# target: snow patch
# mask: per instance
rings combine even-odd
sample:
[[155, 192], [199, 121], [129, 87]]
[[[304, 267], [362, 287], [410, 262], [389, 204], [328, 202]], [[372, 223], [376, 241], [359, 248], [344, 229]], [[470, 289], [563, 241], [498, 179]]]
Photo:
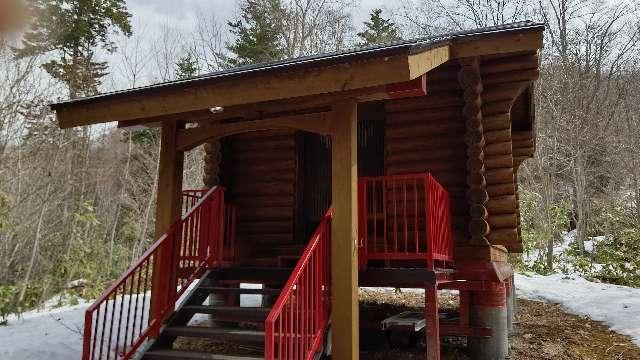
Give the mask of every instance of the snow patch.
[[634, 343], [640, 346], [640, 289], [608, 284], [591, 282], [579, 276], [555, 274], [546, 276], [530, 273], [515, 275], [515, 282], [518, 296], [526, 299], [550, 302], [559, 304], [570, 313], [587, 316], [593, 320], [602, 322], [614, 331], [632, 337]]

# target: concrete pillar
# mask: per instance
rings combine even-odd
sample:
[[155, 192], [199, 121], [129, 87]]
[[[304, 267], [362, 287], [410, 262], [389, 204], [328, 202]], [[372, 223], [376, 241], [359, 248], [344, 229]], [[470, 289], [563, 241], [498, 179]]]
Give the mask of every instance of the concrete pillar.
[[515, 307], [515, 290], [513, 284], [513, 278], [511, 277], [505, 280], [506, 293], [507, 315], [507, 329], [510, 335], [514, 331], [514, 327]]
[[489, 338], [469, 338], [468, 347], [472, 359], [477, 360], [501, 360], [505, 359], [508, 353], [508, 343], [507, 314], [506, 287], [504, 283], [493, 283], [492, 288], [486, 291], [477, 291], [473, 292], [471, 301], [471, 324], [477, 326], [490, 327], [493, 335]]

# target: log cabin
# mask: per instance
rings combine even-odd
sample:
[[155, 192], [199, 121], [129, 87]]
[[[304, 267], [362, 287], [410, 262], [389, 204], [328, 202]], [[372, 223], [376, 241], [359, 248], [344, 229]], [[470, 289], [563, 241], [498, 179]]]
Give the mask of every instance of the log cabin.
[[[121, 129], [142, 126], [161, 128], [161, 143], [155, 227], [157, 241], [86, 311], [83, 359], [315, 359], [327, 354], [338, 360], [359, 359], [359, 331], [358, 290], [360, 286], [410, 287], [425, 289], [426, 359], [440, 359], [440, 336], [464, 336], [473, 359], [504, 359], [508, 352], [508, 337], [514, 313], [513, 271], [506, 256], [522, 251], [517, 176], [518, 167], [535, 153], [533, 85], [539, 74], [539, 52], [543, 44], [544, 24], [522, 22], [352, 50], [248, 66], [187, 79], [52, 104], [61, 129], [116, 121]], [[184, 153], [205, 146], [204, 189], [184, 190], [182, 184]], [[453, 322], [440, 320], [436, 294], [443, 289], [459, 290], [459, 315]], [[177, 349], [175, 339], [195, 337], [223, 343], [224, 353]], [[241, 296], [262, 295], [260, 306], [241, 306]], [[207, 326], [191, 322], [195, 314], [207, 314], [212, 322]], [[244, 288], [243, 283], [261, 284], [260, 288]], [[247, 343], [258, 353], [246, 354]]]

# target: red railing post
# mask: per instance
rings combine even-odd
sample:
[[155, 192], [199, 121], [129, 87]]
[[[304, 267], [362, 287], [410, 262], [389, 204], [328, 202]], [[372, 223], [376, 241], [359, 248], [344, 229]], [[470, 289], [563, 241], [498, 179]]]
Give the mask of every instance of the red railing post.
[[[150, 338], [155, 337], [166, 318], [174, 311], [175, 305], [193, 281], [201, 276], [223, 251], [223, 213], [224, 205], [223, 188], [214, 188], [206, 192], [200, 191], [186, 191], [183, 203], [186, 213], [156, 242], [116, 281], [88, 308], [85, 314], [82, 360], [104, 359], [128, 359], [135, 355], [138, 349]], [[154, 268], [159, 266], [167, 276], [161, 280], [152, 282], [150, 278]], [[217, 216], [211, 217], [213, 208]]]
[[[424, 260], [428, 268], [435, 269], [435, 260], [445, 263], [453, 261], [453, 245], [451, 235], [451, 215], [448, 192], [429, 174], [401, 174], [376, 177], [364, 177], [359, 179], [358, 191], [359, 229], [358, 238], [362, 243], [359, 253], [359, 264], [362, 269], [370, 259], [384, 260], [386, 262], [393, 260]], [[378, 198], [383, 199], [380, 208], [375, 204]], [[371, 202], [368, 201], [371, 193]]]
[[330, 289], [330, 279], [327, 275], [330, 265], [329, 253], [331, 209], [329, 210], [315, 232], [265, 321], [265, 360], [273, 360], [310, 359], [323, 343], [324, 335], [328, 322], [330, 307], [328, 300]]

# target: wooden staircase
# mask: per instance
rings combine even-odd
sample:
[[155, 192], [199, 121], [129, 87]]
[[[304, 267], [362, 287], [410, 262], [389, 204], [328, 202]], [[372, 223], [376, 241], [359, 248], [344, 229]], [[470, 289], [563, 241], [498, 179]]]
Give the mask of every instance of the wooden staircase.
[[[210, 270], [198, 281], [182, 303], [161, 330], [156, 340], [150, 343], [141, 358], [147, 360], [199, 359], [216, 360], [252, 360], [264, 358], [264, 344], [265, 338], [264, 323], [271, 309], [268, 305], [278, 297], [292, 270], [288, 268], [243, 268], [225, 268]], [[224, 346], [211, 346], [221, 351], [211, 352], [188, 350], [181, 343], [188, 342], [193, 339], [204, 339], [205, 348], [210, 340], [211, 345], [224, 343]], [[240, 295], [257, 295], [270, 296], [257, 307], [240, 307]], [[264, 284], [262, 289], [239, 287], [245, 283]], [[196, 318], [197, 314], [205, 314], [206, 318], [200, 316]], [[210, 301], [213, 297], [218, 301]]]

